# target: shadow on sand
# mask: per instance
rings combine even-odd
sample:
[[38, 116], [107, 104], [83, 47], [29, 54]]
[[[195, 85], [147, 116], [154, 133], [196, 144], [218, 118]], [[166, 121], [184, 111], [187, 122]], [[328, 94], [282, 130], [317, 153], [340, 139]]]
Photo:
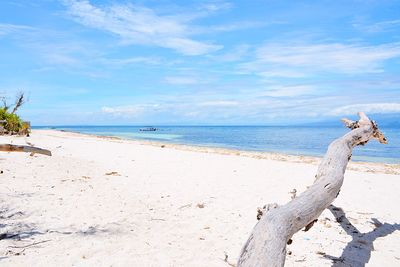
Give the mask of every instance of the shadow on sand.
[[374, 251], [373, 243], [377, 238], [386, 236], [391, 234], [395, 231], [400, 229], [400, 224], [396, 223], [396, 224], [381, 223], [375, 218], [371, 219], [376, 228], [368, 233], [361, 233], [348, 219], [344, 211], [340, 208], [330, 204], [328, 208], [335, 217], [337, 221], [345, 231], [345, 232], [353, 238], [345, 247], [340, 257], [336, 257], [328, 255], [323, 256], [333, 261], [332, 267], [363, 267], [367, 263], [368, 263], [371, 256], [371, 251]]
[[[115, 234], [120, 233], [114, 229], [110, 229], [106, 227], [102, 227], [97, 225], [91, 226], [84, 229], [75, 229], [68, 227], [68, 230], [39, 230], [36, 224], [30, 223], [25, 223], [23, 220], [27, 218], [26, 213], [19, 211], [14, 211], [4, 207], [0, 209], [0, 242], [8, 242], [5, 240], [11, 241], [8, 246], [5, 247], [4, 251], [0, 249], [0, 262], [7, 259], [12, 256], [24, 255], [26, 249], [31, 248], [36, 248], [46, 242], [52, 241], [51, 236], [52, 234], [71, 235], [76, 235], [85, 237], [102, 234]], [[36, 235], [43, 235], [43, 237], [36, 239]], [[44, 240], [45, 235], [48, 239]], [[23, 241], [25, 242], [18, 242]]]
[[[22, 222], [21, 219], [27, 216], [23, 212], [10, 209], [7, 207], [0, 207], [0, 242], [5, 242], [6, 238], [15, 241], [19, 241], [27, 239], [31, 239], [34, 235], [43, 235], [44, 233], [37, 230], [36, 224], [31, 224]], [[11, 254], [12, 250], [8, 248], [13, 246], [8, 246], [5, 251], [0, 251], [1, 255], [0, 257], [0, 261], [7, 259]], [[19, 255], [17, 252], [15, 255]]]

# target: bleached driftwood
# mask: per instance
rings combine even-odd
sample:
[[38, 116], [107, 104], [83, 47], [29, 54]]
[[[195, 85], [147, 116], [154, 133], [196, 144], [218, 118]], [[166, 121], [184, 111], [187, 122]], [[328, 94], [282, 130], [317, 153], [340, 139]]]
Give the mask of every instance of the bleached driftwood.
[[7, 144], [0, 144], [0, 151], [11, 152], [26, 152], [30, 153], [47, 155], [48, 156], [52, 156], [51, 151], [32, 146], [17, 145]]
[[304, 227], [308, 230], [320, 215], [333, 201], [338, 195], [342, 185], [347, 164], [351, 157], [353, 147], [367, 143], [371, 139], [376, 139], [381, 143], [387, 144], [387, 142], [384, 136], [379, 130], [375, 122], [370, 120], [364, 113], [359, 112], [360, 119], [356, 122], [346, 119], [342, 120], [346, 126], [352, 129], [352, 131], [335, 140], [330, 144], [326, 153], [319, 166], [314, 184], [301, 194], [293, 199], [287, 204], [271, 210], [264, 214], [254, 228], [243, 248], [240, 255], [237, 266], [266, 267], [279, 267], [284, 266], [286, 254], [286, 244], [291, 241], [293, 235]]

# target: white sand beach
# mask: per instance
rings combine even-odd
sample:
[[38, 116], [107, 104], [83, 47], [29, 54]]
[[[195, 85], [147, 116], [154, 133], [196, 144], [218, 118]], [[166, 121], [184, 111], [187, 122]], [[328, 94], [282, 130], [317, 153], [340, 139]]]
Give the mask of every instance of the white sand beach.
[[[0, 152], [0, 204], [0, 266], [228, 266], [235, 263], [243, 245], [256, 222], [256, 208], [269, 203], [283, 204], [290, 201], [290, 191], [295, 188], [300, 193], [313, 183], [319, 159], [272, 154], [252, 153], [125, 140], [49, 130], [34, 130], [30, 137], [0, 136], [0, 143], [30, 144], [53, 151], [53, 156]], [[351, 163], [345, 175], [345, 182], [334, 205], [344, 210], [338, 222], [330, 210], [325, 210], [315, 225], [307, 232], [302, 231], [294, 235], [292, 244], [288, 246], [287, 266], [400, 266], [400, 174], [400, 166], [368, 163]]]

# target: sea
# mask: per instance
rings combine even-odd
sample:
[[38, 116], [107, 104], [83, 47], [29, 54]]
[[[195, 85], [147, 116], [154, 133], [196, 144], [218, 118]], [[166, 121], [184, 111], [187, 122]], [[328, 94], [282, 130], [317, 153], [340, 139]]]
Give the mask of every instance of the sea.
[[[38, 129], [56, 129], [60, 130], [105, 136], [111, 136], [129, 139], [136, 139], [197, 146], [261, 152], [275, 152], [294, 155], [316, 156], [320, 157], [324, 155], [329, 144], [335, 139], [350, 131], [346, 127], [326, 126], [209, 126], [160, 126], [152, 125], [158, 130], [154, 131], [141, 131], [145, 126], [55, 126], [57, 127], [42, 126], [32, 127]], [[377, 162], [395, 164], [400, 164], [400, 127], [389, 127], [380, 129], [388, 140], [388, 144], [384, 145], [373, 140], [364, 146], [359, 146], [354, 149], [352, 160], [354, 161]]]

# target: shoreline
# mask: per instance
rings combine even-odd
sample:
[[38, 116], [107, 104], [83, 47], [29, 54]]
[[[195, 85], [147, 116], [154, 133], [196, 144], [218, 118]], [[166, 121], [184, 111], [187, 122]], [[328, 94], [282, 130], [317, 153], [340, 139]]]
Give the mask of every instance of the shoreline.
[[[291, 198], [293, 188], [300, 194], [313, 183], [319, 159], [267, 154], [247, 153], [237, 151], [172, 145], [162, 143], [128, 140], [112, 137], [48, 130], [33, 131], [30, 137], [0, 136], [1, 143], [32, 145], [52, 151], [52, 157], [37, 154], [3, 152], [0, 156], [1, 167], [0, 182], [0, 206], [1, 224], [0, 261], [2, 266], [198, 266], [222, 267], [228, 266], [226, 261], [235, 262], [251, 230], [257, 222], [257, 208], [269, 203], [286, 204]], [[319, 219], [309, 231], [296, 233], [289, 248], [292, 253], [286, 257], [287, 266], [329, 266], [333, 264], [331, 258], [341, 258], [380, 267], [384, 262], [391, 266], [398, 264], [400, 229], [397, 219], [400, 215], [400, 210], [396, 208], [399, 198], [399, 175], [385, 174], [389, 167], [381, 164], [362, 164], [350, 163], [339, 195], [332, 205], [344, 210], [340, 218], [327, 209], [321, 214]], [[345, 231], [350, 224], [356, 231]], [[347, 253], [350, 246], [352, 250], [351, 256]]]
[[[323, 157], [302, 155], [293, 155], [280, 152], [262, 152], [227, 148], [196, 145], [179, 144], [166, 142], [131, 138], [126, 138], [115, 136], [102, 135], [55, 129], [33, 129], [32, 132], [39, 131], [52, 131], [73, 134], [79, 136], [93, 137], [101, 139], [112, 140], [118, 140], [128, 142], [138, 143], [141, 145], [147, 145], [165, 148], [170, 148], [182, 151], [189, 151], [203, 153], [211, 153], [223, 155], [231, 155], [252, 158], [259, 159], [263, 159], [296, 163], [302, 163], [311, 164], [317, 166]], [[350, 160], [347, 169], [349, 170], [365, 172], [391, 174], [400, 175], [400, 163], [398, 164], [376, 162], [354, 161]]]

